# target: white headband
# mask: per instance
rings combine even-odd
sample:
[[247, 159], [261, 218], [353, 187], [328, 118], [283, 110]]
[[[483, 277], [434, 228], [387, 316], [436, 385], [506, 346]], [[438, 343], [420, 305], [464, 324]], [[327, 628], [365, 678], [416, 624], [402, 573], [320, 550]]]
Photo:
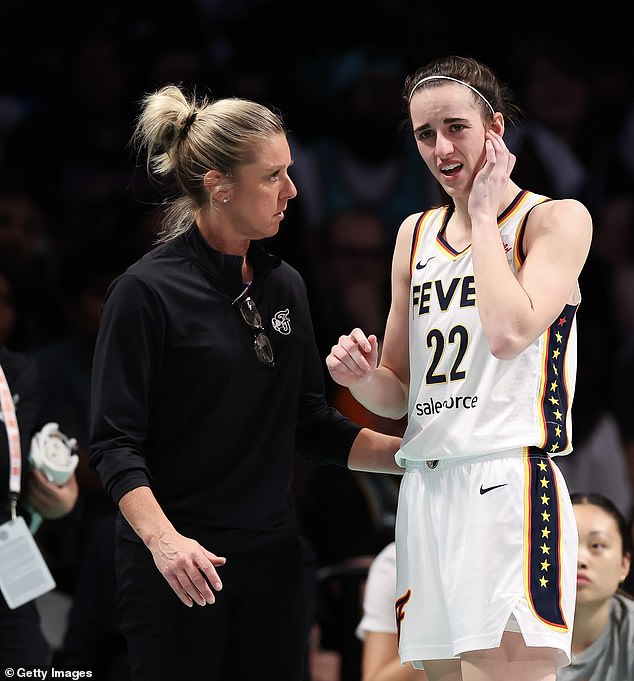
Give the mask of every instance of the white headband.
[[447, 80], [458, 83], [468, 88], [475, 93], [485, 102], [491, 113], [495, 113], [493, 108], [487, 99], [483, 96], [481, 92], [469, 84], [461, 80], [452, 77], [441, 75], [431, 75], [423, 78], [415, 83], [410, 93], [409, 100], [407, 101], [411, 102], [412, 96], [419, 86], [425, 82], [433, 80]]

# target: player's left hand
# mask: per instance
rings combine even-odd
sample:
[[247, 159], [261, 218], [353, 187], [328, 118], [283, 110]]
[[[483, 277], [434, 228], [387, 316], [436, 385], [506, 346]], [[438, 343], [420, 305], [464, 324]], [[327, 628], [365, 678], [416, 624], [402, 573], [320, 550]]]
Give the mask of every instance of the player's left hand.
[[474, 178], [468, 202], [468, 210], [471, 217], [481, 216], [496, 218], [498, 210], [508, 183], [512, 171], [516, 161], [515, 155], [510, 152], [500, 135], [491, 129], [486, 132], [485, 147], [485, 161], [483, 166]]
[[344, 387], [350, 387], [358, 382], [371, 376], [376, 369], [378, 360], [378, 341], [376, 335], [372, 334], [367, 336], [360, 328], [354, 328], [350, 334], [340, 336], [338, 343], [331, 348], [331, 352], [326, 358], [326, 365], [333, 380]]

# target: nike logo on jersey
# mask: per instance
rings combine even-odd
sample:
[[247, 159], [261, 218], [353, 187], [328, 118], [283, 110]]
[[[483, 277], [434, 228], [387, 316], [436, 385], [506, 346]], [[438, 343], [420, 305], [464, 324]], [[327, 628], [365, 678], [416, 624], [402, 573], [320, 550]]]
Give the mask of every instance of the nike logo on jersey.
[[509, 483], [502, 483], [504, 484], [493, 485], [495, 486], [486, 487], [486, 488], [481, 485], [480, 490], [480, 495], [483, 495], [493, 490], [507, 485]]
[[422, 270], [430, 261], [436, 257], [437, 256], [431, 256], [425, 262], [419, 261], [416, 265], [416, 269], [418, 270]]

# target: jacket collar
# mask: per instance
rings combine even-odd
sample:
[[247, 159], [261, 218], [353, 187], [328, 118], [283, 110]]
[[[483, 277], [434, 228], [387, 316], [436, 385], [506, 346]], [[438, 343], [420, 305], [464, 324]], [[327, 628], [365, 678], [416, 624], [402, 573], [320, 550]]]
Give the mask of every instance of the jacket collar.
[[[206, 277], [223, 283], [231, 282], [231, 287], [238, 291], [242, 290], [242, 256], [224, 254], [212, 248], [204, 238], [195, 225], [188, 232], [178, 238], [188, 257], [202, 270]], [[251, 241], [247, 253], [247, 257], [253, 269], [254, 275], [254, 286], [281, 262], [280, 258], [267, 252], [259, 241]]]

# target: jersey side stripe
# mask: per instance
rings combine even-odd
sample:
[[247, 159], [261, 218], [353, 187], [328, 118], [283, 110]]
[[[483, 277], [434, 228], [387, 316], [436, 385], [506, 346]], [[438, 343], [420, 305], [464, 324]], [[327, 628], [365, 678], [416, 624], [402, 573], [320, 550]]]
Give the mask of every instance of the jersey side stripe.
[[497, 220], [498, 224], [500, 228], [518, 212], [519, 212], [532, 195], [532, 193], [527, 190], [522, 190], [514, 199], [512, 203], [499, 215]]
[[432, 209], [421, 213], [414, 228], [412, 238], [412, 246], [410, 260], [410, 279], [412, 275], [418, 249], [420, 242], [421, 242], [425, 226], [430, 220], [435, 213], [437, 209]]
[[531, 446], [524, 458], [525, 467], [525, 559], [524, 568], [526, 597], [530, 607], [536, 616], [549, 627], [557, 631], [568, 632], [568, 625], [563, 614], [562, 601], [563, 590], [561, 565], [562, 541], [560, 503], [559, 489], [551, 462], [545, 451]]
[[541, 197], [525, 214], [517, 231], [513, 251], [513, 258], [515, 267], [519, 270], [523, 264], [526, 256], [523, 249], [523, 244], [527, 221], [530, 214], [534, 207], [540, 204], [552, 200], [547, 197]]
[[570, 442], [570, 434], [567, 427], [568, 419], [568, 413], [571, 407], [570, 400], [570, 388], [567, 382], [566, 361], [569, 339], [577, 307], [567, 304], [562, 312], [545, 333], [542, 381], [539, 392], [540, 413], [542, 418], [541, 429], [544, 437], [541, 447], [550, 454], [555, 454], [566, 449]]

